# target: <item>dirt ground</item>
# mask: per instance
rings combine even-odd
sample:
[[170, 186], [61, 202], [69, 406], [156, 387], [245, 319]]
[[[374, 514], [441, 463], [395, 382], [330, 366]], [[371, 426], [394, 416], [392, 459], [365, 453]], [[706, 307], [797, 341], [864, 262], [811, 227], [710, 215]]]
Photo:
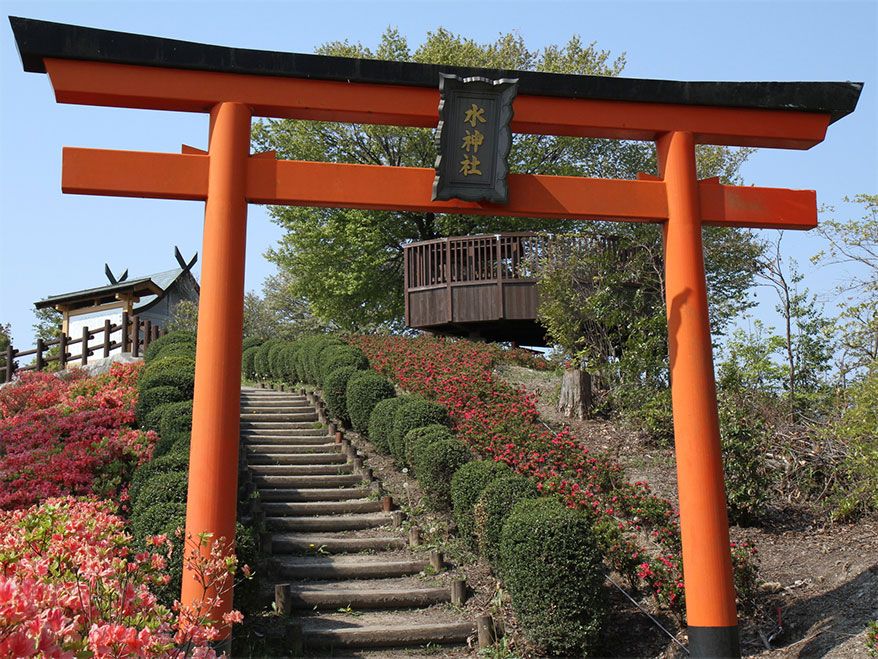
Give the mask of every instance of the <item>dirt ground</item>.
[[[827, 511], [816, 505], [777, 503], [760, 527], [732, 527], [729, 532], [733, 541], [748, 541], [758, 549], [761, 586], [754, 602], [748, 602], [740, 614], [742, 649], [744, 656], [783, 659], [819, 657], [845, 658], [868, 657], [865, 641], [868, 621], [878, 619], [878, 518], [862, 519], [853, 524], [831, 523]], [[646, 480], [656, 494], [677, 502], [674, 450], [657, 447], [638, 433], [607, 420], [573, 421], [559, 416], [556, 407], [561, 378], [519, 367], [503, 366], [501, 376], [537, 395], [540, 413], [549, 425], [571, 424], [582, 444], [616, 457], [625, 468], [630, 480]], [[611, 611], [607, 633], [606, 655], [614, 657], [642, 657], [667, 658], [685, 656], [682, 650], [609, 583]], [[685, 631], [672, 617], [656, 615], [660, 623], [685, 643]], [[649, 598], [637, 603], [654, 614]]]

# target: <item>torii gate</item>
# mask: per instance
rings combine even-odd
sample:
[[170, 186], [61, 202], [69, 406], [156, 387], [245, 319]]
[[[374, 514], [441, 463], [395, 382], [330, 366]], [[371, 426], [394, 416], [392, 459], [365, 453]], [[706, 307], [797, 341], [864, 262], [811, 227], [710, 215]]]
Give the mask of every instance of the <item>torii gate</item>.
[[[184, 146], [182, 154], [64, 148], [62, 190], [68, 193], [195, 200], [206, 202], [186, 532], [234, 538], [237, 489], [240, 361], [247, 203], [662, 223], [665, 241], [666, 293], [684, 573], [691, 656], [740, 656], [720, 446], [701, 234], [702, 225], [810, 230], [817, 225], [816, 192], [720, 185], [716, 180], [697, 181], [694, 148], [699, 143], [807, 150], [824, 139], [827, 126], [855, 109], [862, 83], [696, 83], [490, 70], [235, 49], [10, 17], [25, 71], [48, 73], [58, 102], [105, 106], [210, 113], [208, 152]], [[249, 154], [252, 116], [426, 127], [436, 127], [439, 73], [519, 79], [519, 95], [514, 102], [512, 132], [655, 141], [661, 177], [642, 176], [638, 181], [509, 174], [509, 205], [482, 202], [430, 201], [434, 170], [276, 160], [273, 153]], [[182, 601], [190, 601], [199, 594], [193, 579], [183, 578]], [[231, 610], [230, 595], [213, 615]]]

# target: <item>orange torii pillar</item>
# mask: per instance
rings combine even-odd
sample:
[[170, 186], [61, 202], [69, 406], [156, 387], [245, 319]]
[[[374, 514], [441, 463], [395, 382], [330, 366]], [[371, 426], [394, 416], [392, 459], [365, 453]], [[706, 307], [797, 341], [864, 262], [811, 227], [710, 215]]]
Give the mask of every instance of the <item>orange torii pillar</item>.
[[[210, 114], [209, 159], [202, 253], [203, 257], [200, 295], [186, 524], [186, 538], [198, 541], [199, 535], [207, 529], [214, 539], [234, 543], [236, 525], [239, 435], [240, 361], [242, 338], [247, 202], [245, 195], [247, 163], [249, 152], [251, 112], [248, 106], [238, 103], [219, 103], [212, 108]], [[187, 570], [182, 583], [181, 603], [187, 605], [205, 595], [203, 584]], [[218, 620], [231, 610], [231, 597], [226, 595], [211, 616]], [[206, 593], [209, 598], [216, 595], [215, 591]]]
[[[274, 154], [249, 155], [250, 116], [435, 128], [439, 96], [435, 69], [429, 65], [238, 50], [17, 18], [12, 22], [25, 70], [49, 74], [58, 102], [177, 111], [210, 113], [209, 153], [185, 147], [182, 154], [64, 148], [62, 190], [69, 193], [196, 200], [206, 201], [195, 393], [186, 530], [196, 538], [203, 533], [234, 539], [237, 491], [240, 358], [247, 203], [486, 215], [661, 223], [664, 232], [668, 324], [686, 603], [692, 657], [740, 657], [721, 456], [701, 233], [701, 225], [801, 229], [817, 226], [815, 192], [725, 185], [696, 179], [695, 144], [807, 149], [823, 141], [828, 125], [855, 109], [861, 83], [689, 83], [514, 72], [521, 79], [511, 129], [516, 133], [645, 140], [657, 143], [661, 176], [634, 181], [509, 174], [509, 204], [430, 200], [434, 169], [275, 160]], [[203, 594], [190, 569], [184, 577], [182, 600], [188, 604]], [[509, 77], [510, 72], [448, 68], [448, 72], [492, 78]], [[226, 592], [209, 613], [217, 621], [231, 609], [231, 592]]]

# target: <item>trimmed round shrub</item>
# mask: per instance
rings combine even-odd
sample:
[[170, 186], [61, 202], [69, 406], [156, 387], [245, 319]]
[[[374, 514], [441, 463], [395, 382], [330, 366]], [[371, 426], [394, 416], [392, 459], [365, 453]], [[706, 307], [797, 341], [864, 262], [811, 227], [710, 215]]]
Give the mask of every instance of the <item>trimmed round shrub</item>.
[[361, 370], [354, 373], [348, 381], [346, 393], [346, 402], [352, 428], [362, 436], [368, 437], [369, 427], [369, 418], [376, 405], [383, 400], [395, 397], [396, 395], [394, 386], [386, 377], [376, 371], [370, 370]]
[[369, 361], [365, 354], [361, 349], [348, 345], [342, 345], [338, 346], [330, 346], [323, 350], [321, 354], [322, 361], [320, 375], [320, 384], [322, 388], [325, 388], [326, 377], [333, 371], [342, 366], [351, 366], [358, 370], [367, 370], [369, 367]]
[[283, 356], [289, 344], [285, 342], [280, 342], [271, 346], [268, 352], [268, 370], [272, 379], [275, 380], [283, 380], [283, 373], [282, 366]]
[[143, 510], [136, 518], [132, 516], [131, 525], [132, 534], [143, 549], [145, 537], [165, 534], [173, 545], [173, 551], [167, 563], [166, 572], [170, 577], [170, 581], [164, 585], [157, 585], [152, 588], [160, 603], [166, 606], [172, 605], [174, 600], [178, 598], [181, 590], [183, 563], [183, 544], [182, 539], [175, 536], [176, 528], [185, 528], [186, 504], [177, 502], [160, 503]]
[[435, 441], [442, 439], [454, 439], [455, 437], [448, 427], [440, 424], [431, 424], [431, 425], [415, 428], [409, 431], [403, 439], [403, 451], [405, 466], [413, 468], [417, 478], [416, 460], [415, 456], [418, 449]]
[[149, 482], [152, 478], [161, 473], [174, 472], [187, 472], [189, 464], [188, 455], [184, 456], [180, 455], [171, 455], [169, 454], [154, 458], [150, 461], [139, 466], [133, 473], [129, 483], [128, 494], [130, 501], [135, 501], [144, 485]]
[[[468, 447], [461, 441], [453, 437], [422, 442], [416, 446], [414, 457], [414, 470], [416, 477], [431, 503], [436, 507], [442, 509], [451, 508], [451, 483], [454, 473], [461, 467], [472, 459], [471, 453]], [[440, 428], [448, 432], [443, 426], [430, 426]]]
[[175, 387], [169, 386], [158, 386], [139, 393], [137, 401], [135, 405], [135, 414], [138, 424], [142, 427], [144, 427], [147, 415], [158, 407], [170, 403], [178, 402], [185, 399], [185, 394]]
[[266, 340], [262, 337], [258, 337], [253, 336], [242, 339], [242, 353], [252, 347], [257, 347], [262, 344]]
[[255, 365], [254, 360], [259, 348], [258, 344], [245, 349], [242, 354], [242, 376], [248, 380], [256, 380]]
[[254, 358], [254, 370], [256, 379], [261, 380], [266, 380], [271, 378], [270, 364], [269, 359], [270, 351], [277, 345], [283, 344], [283, 341], [276, 339], [268, 339], [259, 346]]
[[138, 379], [138, 389], [141, 396], [148, 389], [161, 386], [175, 386], [184, 394], [184, 398], [192, 398], [194, 387], [195, 360], [184, 357], [165, 357], [157, 359], [143, 368]]
[[403, 466], [409, 466], [406, 460], [406, 450], [405, 439], [408, 432], [416, 428], [437, 424], [448, 426], [452, 425], [447, 411], [443, 406], [435, 402], [416, 397], [400, 406], [394, 414], [393, 429], [390, 450], [392, 456], [397, 463]]
[[177, 455], [185, 457], [188, 461], [190, 454], [190, 437], [186, 436], [178, 439], [172, 443], [165, 454], [166, 455]]
[[148, 364], [157, 358], [160, 351], [164, 347], [174, 343], [190, 343], [194, 345], [196, 341], [196, 332], [189, 330], [179, 330], [171, 332], [152, 341], [147, 347], [143, 354], [144, 363]]
[[154, 408], [147, 413], [140, 427], [144, 430], [150, 430], [158, 432], [160, 428], [161, 419], [166, 410], [176, 403], [164, 403]]
[[458, 527], [458, 533], [462, 540], [472, 549], [477, 549], [477, 542], [474, 532], [475, 523], [474, 518], [474, 507], [485, 488], [492, 482], [497, 479], [511, 474], [511, 470], [506, 463], [484, 460], [465, 463], [454, 474], [451, 481], [451, 496], [453, 515]]
[[538, 498], [540, 493], [535, 484], [528, 478], [518, 475], [513, 475], [494, 480], [486, 486], [474, 507], [474, 531], [478, 544], [480, 554], [484, 556], [498, 572], [500, 568], [500, 546], [503, 526], [513, 507], [521, 500]]
[[350, 427], [350, 419], [347, 411], [346, 396], [346, 390], [349, 379], [358, 370], [352, 366], [340, 366], [330, 373], [325, 379], [323, 390], [323, 394], [326, 401], [330, 416], [340, 421], [343, 426]]
[[409, 394], [385, 399], [376, 404], [369, 418], [369, 439], [380, 452], [386, 454], [390, 453], [390, 448], [395, 411], [401, 406], [415, 397]]
[[504, 583], [509, 592], [513, 608], [526, 636], [550, 653], [566, 656], [587, 656], [597, 643], [605, 611], [602, 557], [595, 540], [590, 521], [583, 515], [566, 507], [554, 497], [522, 500], [513, 509], [502, 529], [500, 555]]
[[188, 473], [174, 471], [156, 474], [145, 483], [137, 494], [137, 499], [133, 500], [132, 513], [132, 519], [137, 517], [146, 509], [159, 503], [186, 503], [188, 484]]
[[296, 356], [301, 346], [299, 342], [294, 342], [287, 345], [282, 351], [280, 358], [279, 370], [283, 381], [291, 384], [298, 383], [298, 379], [296, 369]]
[[166, 454], [178, 441], [185, 440], [187, 444], [191, 433], [192, 421], [192, 399], [163, 406], [158, 428], [159, 438], [153, 449], [153, 459]]
[[310, 345], [307, 353], [305, 357], [305, 366], [307, 382], [319, 386], [322, 372], [322, 352], [331, 346], [343, 346], [347, 345], [340, 339], [336, 337], [328, 335], [317, 335]]
[[155, 359], [159, 359], [167, 357], [174, 357], [178, 356], [185, 357], [195, 360], [196, 356], [196, 344], [193, 342], [177, 342], [163, 346], [162, 346], [156, 355]]

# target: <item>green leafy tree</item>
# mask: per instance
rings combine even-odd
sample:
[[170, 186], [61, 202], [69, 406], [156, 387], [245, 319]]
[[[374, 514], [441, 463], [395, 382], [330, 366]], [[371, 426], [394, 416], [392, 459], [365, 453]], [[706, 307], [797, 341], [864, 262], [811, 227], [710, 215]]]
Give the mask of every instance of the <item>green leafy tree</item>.
[[54, 309], [48, 307], [33, 311], [36, 320], [32, 326], [36, 337], [46, 341], [54, 339], [60, 336], [62, 328], [62, 315]]
[[197, 331], [198, 319], [198, 304], [190, 300], [183, 300], [174, 306], [172, 310], [172, 315], [164, 329], [171, 331], [185, 330], [190, 331]]
[[297, 295], [294, 284], [295, 280], [289, 272], [283, 271], [275, 275], [267, 277], [263, 285], [263, 298], [252, 291], [246, 294], [244, 300], [244, 324], [243, 333], [244, 337], [280, 338], [287, 341], [291, 341], [317, 333], [324, 333], [327, 329], [311, 312], [308, 302]]
[[[276, 207], [269, 210], [274, 220], [287, 231], [277, 247], [266, 254], [282, 271], [297, 274], [291, 284], [296, 296], [307, 300], [315, 316], [344, 330], [368, 330], [380, 325], [401, 328], [403, 313], [403, 243], [412, 240], [424, 240], [447, 236], [534, 229], [571, 230], [575, 224], [570, 221], [339, 209], [318, 209]], [[525, 69], [580, 74], [619, 75], [624, 65], [624, 57], [615, 58], [574, 36], [565, 46], [549, 46], [536, 52], [528, 49], [518, 34], [501, 35], [495, 43], [479, 44], [442, 29], [428, 33], [425, 43], [413, 50], [396, 30], [386, 31], [376, 51], [348, 42], [332, 42], [317, 48], [319, 54], [511, 69]], [[254, 149], [275, 149], [281, 158], [392, 166], [431, 167], [435, 158], [434, 133], [427, 129], [282, 120], [265, 120], [253, 125]], [[655, 171], [655, 158], [652, 144], [536, 135], [515, 135], [510, 155], [511, 172], [632, 178], [639, 171]]]
[[11, 342], [11, 326], [8, 322], [7, 324], [0, 324], [0, 383], [5, 382], [6, 374], [6, 367], [7, 363], [6, 354], [7, 349]]

